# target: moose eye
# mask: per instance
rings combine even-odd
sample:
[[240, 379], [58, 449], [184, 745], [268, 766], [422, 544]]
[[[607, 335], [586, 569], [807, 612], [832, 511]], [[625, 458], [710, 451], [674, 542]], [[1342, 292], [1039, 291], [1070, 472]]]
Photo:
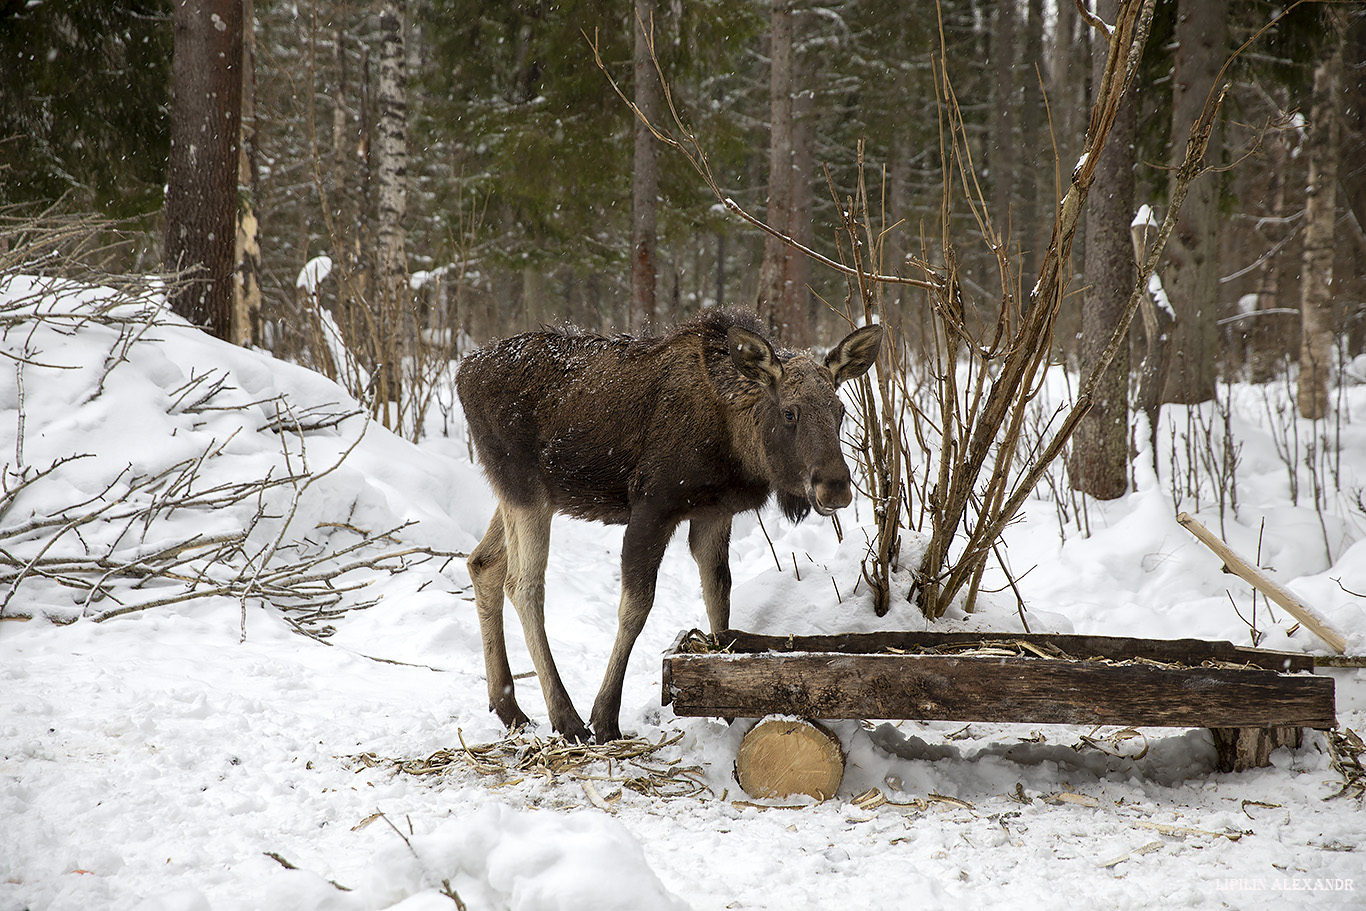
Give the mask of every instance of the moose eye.
[[798, 419], [798, 409], [794, 406], [783, 409], [783, 417], [786, 422], [790, 424], [796, 423]]

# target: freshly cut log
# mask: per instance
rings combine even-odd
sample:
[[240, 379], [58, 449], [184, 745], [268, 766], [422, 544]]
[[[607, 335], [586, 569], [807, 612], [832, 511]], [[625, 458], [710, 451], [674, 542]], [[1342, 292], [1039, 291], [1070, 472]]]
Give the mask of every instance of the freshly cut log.
[[779, 798], [803, 793], [820, 801], [833, 797], [842, 779], [844, 768], [844, 755], [838, 738], [826, 727], [807, 720], [771, 716], [762, 720], [745, 735], [739, 748], [735, 767], [738, 782], [749, 795], [759, 798]]

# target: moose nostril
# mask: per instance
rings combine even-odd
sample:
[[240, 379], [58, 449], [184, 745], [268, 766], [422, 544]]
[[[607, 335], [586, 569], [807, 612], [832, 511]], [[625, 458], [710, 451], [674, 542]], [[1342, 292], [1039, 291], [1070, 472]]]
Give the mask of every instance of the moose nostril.
[[811, 493], [817, 506], [827, 508], [831, 510], [847, 506], [852, 499], [850, 488], [850, 479], [847, 472], [833, 475], [826, 475], [816, 472], [811, 475]]
[[848, 487], [850, 483], [850, 477], [847, 471], [843, 472], [834, 472], [826, 474], [819, 471], [812, 473], [811, 480], [812, 488], [830, 488], [835, 489]]

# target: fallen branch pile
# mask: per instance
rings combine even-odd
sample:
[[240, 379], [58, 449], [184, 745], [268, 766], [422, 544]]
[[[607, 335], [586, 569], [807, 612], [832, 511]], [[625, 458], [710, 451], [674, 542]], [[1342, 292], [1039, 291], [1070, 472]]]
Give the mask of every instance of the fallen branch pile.
[[[334, 490], [313, 487], [340, 468], [365, 436], [367, 424], [356, 403], [294, 402], [285, 394], [243, 395], [231, 370], [217, 365], [180, 380], [161, 353], [148, 351], [170, 333], [187, 331], [167, 317], [154, 281], [134, 276], [98, 286], [58, 277], [0, 270], [0, 353], [12, 366], [12, 396], [7, 396], [14, 441], [0, 467], [0, 619], [43, 617], [61, 624], [83, 618], [98, 621], [210, 598], [230, 598], [240, 603], [244, 633], [248, 604], [273, 605], [300, 632], [320, 639], [335, 631], [329, 624], [345, 612], [374, 605], [360, 593], [380, 578], [456, 554], [407, 544], [399, 537], [411, 523], [378, 529], [358, 528], [355, 497], [337, 500]], [[138, 390], [159, 386], [133, 400], [109, 402], [130, 384], [113, 384], [131, 370]], [[328, 452], [327, 465], [310, 465], [310, 450]]]

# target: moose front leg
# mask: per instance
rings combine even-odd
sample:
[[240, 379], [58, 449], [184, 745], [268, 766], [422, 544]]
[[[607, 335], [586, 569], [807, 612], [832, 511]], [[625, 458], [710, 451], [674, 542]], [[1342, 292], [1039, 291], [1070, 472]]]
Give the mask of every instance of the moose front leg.
[[729, 627], [730, 607], [730, 595], [732, 580], [729, 564], [729, 547], [733, 517], [725, 515], [717, 518], [693, 518], [690, 523], [689, 534], [690, 550], [699, 569], [705, 607], [712, 635], [717, 635]]
[[620, 738], [619, 716], [625, 675], [631, 652], [653, 605], [658, 572], [666, 546], [675, 524], [637, 508], [632, 513], [624, 534], [622, 554], [622, 592], [619, 607], [619, 625], [605, 675], [591, 714], [591, 722], [597, 742], [603, 743]]
[[532, 661], [541, 683], [552, 727], [570, 740], [586, 741], [589, 735], [563, 684], [550, 650], [544, 622], [545, 578], [553, 511], [547, 506], [524, 508], [504, 504], [501, 509], [504, 518], [508, 560], [507, 590], [517, 610]]

